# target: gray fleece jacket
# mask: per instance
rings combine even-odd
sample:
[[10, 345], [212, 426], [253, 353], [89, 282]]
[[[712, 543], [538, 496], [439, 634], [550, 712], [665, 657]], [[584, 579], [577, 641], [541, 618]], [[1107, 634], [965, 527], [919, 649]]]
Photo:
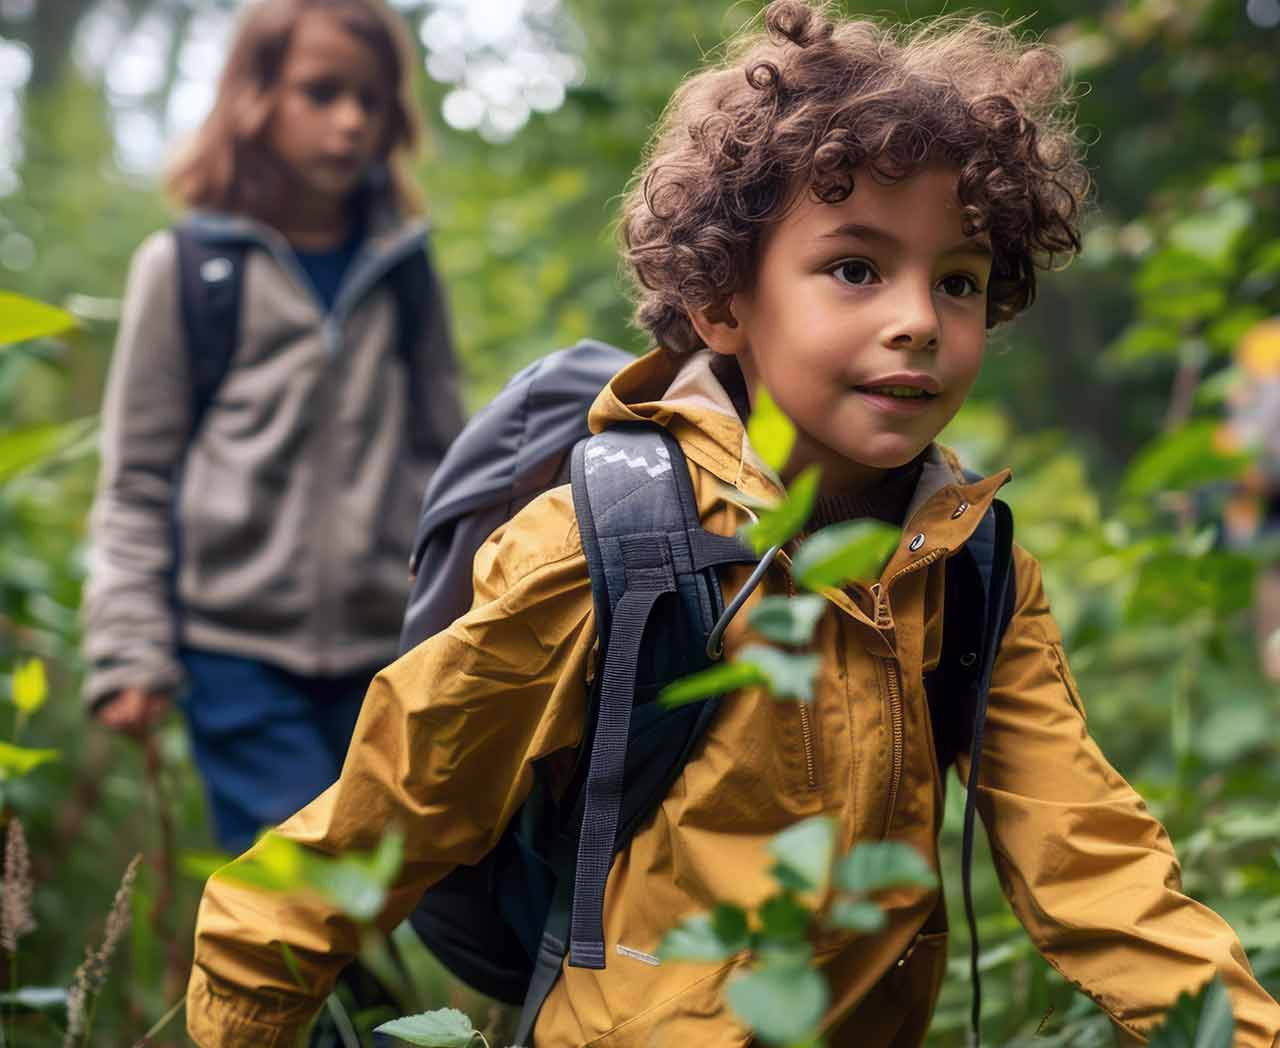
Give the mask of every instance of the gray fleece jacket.
[[367, 238], [343, 280], [332, 311], [326, 313], [286, 242], [274, 229], [241, 217], [205, 214], [199, 218], [221, 237], [248, 242], [238, 348], [196, 435], [189, 436], [193, 396], [178, 299], [175, 239], [165, 231], [143, 242], [132, 262], [103, 408], [100, 481], [91, 519], [91, 560], [84, 602], [87, 703], [95, 705], [127, 685], [173, 694], [184, 682], [176, 651], [182, 645], [262, 659], [303, 675], [332, 675], [383, 664], [394, 658], [408, 584], [407, 562], [424, 485], [463, 421], [444, 298], [439, 285], [422, 287], [429, 303], [412, 373], [420, 388], [409, 397], [410, 371], [397, 348], [398, 311], [385, 275], [409, 253], [423, 249], [425, 226], [400, 220], [384, 205], [370, 215]]

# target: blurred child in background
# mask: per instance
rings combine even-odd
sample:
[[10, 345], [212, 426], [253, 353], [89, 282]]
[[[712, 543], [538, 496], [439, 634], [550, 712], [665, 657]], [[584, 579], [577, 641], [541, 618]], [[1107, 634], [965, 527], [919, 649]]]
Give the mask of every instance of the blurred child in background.
[[[91, 525], [93, 555], [85, 602], [86, 702], [102, 724], [141, 737], [177, 702], [185, 715], [220, 847], [235, 852], [324, 789], [337, 776], [366, 687], [375, 670], [394, 658], [408, 581], [406, 563], [424, 483], [462, 422], [444, 298], [426, 258], [425, 228], [405, 166], [421, 132], [411, 92], [413, 54], [401, 21], [379, 0], [263, 0], [247, 8], [234, 38], [212, 111], [169, 175], [169, 190], [189, 214], [176, 228], [148, 237], [133, 258], [103, 410], [102, 469]], [[219, 331], [199, 322], [201, 298], [230, 289], [240, 297]], [[220, 372], [206, 342], [229, 345]]]

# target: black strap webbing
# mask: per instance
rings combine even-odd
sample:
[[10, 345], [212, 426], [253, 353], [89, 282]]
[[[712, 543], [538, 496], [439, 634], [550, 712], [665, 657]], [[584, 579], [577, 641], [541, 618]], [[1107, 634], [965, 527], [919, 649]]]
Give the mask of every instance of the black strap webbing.
[[628, 588], [615, 609], [603, 670], [597, 718], [585, 788], [586, 803], [578, 849], [572, 909], [569, 963], [576, 967], [604, 969], [603, 914], [604, 888], [612, 861], [623, 786], [623, 775], [641, 642], [651, 613], [660, 597], [677, 592], [669, 547], [655, 537], [642, 561], [637, 549], [636, 566], [628, 564]]
[[971, 1025], [972, 1045], [981, 1045], [981, 985], [979, 969], [979, 944], [971, 881], [978, 776], [991, 680], [1002, 635], [1012, 564], [1012, 514], [1003, 503], [996, 501], [992, 506], [995, 523], [994, 551], [986, 612], [986, 635], [982, 673], [979, 679], [964, 810], [962, 846], [962, 885], [965, 910], [970, 936], [970, 970], [972, 986]]

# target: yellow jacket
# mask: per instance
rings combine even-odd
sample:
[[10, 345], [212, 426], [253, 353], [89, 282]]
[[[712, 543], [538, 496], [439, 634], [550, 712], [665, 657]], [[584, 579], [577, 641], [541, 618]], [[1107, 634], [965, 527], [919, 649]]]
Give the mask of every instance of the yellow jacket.
[[[725, 900], [753, 907], [772, 890], [766, 842], [795, 820], [822, 812], [838, 819], [838, 848], [887, 837], [913, 844], [936, 865], [942, 793], [921, 676], [939, 659], [945, 559], [964, 544], [1009, 474], [967, 485], [935, 448], [921, 477], [901, 543], [874, 588], [832, 593], [814, 642], [822, 657], [814, 704], [780, 702], [753, 688], [730, 697], [656, 814], [612, 864], [605, 909], [606, 970], [566, 968], [537, 1020], [535, 1048], [591, 1045], [600, 1048], [741, 1048], [751, 1038], [724, 1005], [724, 984], [749, 958], [719, 964], [649, 963], [617, 948], [653, 955], [663, 934], [681, 918]], [[285, 835], [325, 852], [371, 848], [389, 824], [405, 829], [407, 860], [380, 924], [400, 923], [429, 885], [487, 852], [531, 788], [534, 761], [579, 745], [594, 638], [590, 585], [569, 489], [544, 494], [491, 536], [475, 558], [475, 603], [467, 615], [387, 668], [371, 686], [340, 781], [281, 827]], [[994, 672], [978, 799], [1005, 892], [1033, 940], [1050, 962], [1103, 1007], [1132, 1042], [1180, 995], [1221, 971], [1232, 992], [1239, 1046], [1272, 1046], [1280, 1029], [1280, 1007], [1256, 984], [1238, 939], [1220, 918], [1180, 892], [1180, 873], [1166, 833], [1092, 741], [1033, 557], [1016, 549], [1017, 606]], [[190, 1034], [201, 1047], [289, 1046], [358, 946], [352, 924], [316, 899], [265, 894], [216, 874], [207, 885], [199, 913], [187, 1011]], [[887, 894], [888, 927], [870, 938], [827, 932], [814, 946], [833, 993], [825, 1034], [832, 1046], [916, 1045], [924, 1037], [946, 963], [946, 921], [938, 895], [914, 889]], [[593, 428], [635, 418], [664, 424], [685, 449], [705, 526], [730, 535], [745, 518], [730, 494], [776, 495], [778, 482], [758, 460], [705, 352], [685, 358], [657, 351], [624, 370], [595, 402]], [[728, 654], [752, 640], [744, 612], [725, 638]], [[310, 993], [302, 994], [281, 957], [280, 942], [289, 944]], [[785, 561], [760, 590], [786, 592]], [[745, 569], [726, 580], [726, 593], [742, 584]]]

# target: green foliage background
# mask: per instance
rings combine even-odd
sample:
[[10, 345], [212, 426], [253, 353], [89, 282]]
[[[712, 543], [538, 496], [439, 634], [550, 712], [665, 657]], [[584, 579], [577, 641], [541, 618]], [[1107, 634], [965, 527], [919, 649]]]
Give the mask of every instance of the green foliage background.
[[[1166, 822], [1183, 860], [1187, 889], [1234, 921], [1265, 984], [1280, 991], [1280, 888], [1276, 693], [1257, 674], [1247, 622], [1255, 560], [1215, 548], [1191, 489], [1234, 469], [1211, 450], [1211, 433], [1235, 342], [1252, 323], [1280, 312], [1279, 30], [1251, 23], [1243, 0], [1009, 1], [995, 6], [1064, 48], [1082, 85], [1079, 111], [1097, 187], [1083, 259], [1063, 273], [1046, 275], [1037, 307], [996, 339], [973, 403], [948, 435], [975, 469], [1014, 467], [1013, 502], [1021, 542], [1042, 558], [1093, 730], [1105, 751]], [[79, 710], [77, 608], [85, 561], [84, 528], [96, 467], [91, 422], [100, 398], [126, 260], [142, 236], [171, 220], [157, 186], [117, 167], [104, 87], [75, 64], [69, 30], [94, 7], [92, 0], [36, 0], [27, 17], [12, 17], [24, 4], [0, 5], [0, 36], [29, 46], [34, 69], [20, 100], [24, 147], [18, 189], [0, 199], [0, 287], [71, 308], [82, 320], [75, 336], [0, 351], [0, 700], [20, 659], [40, 655], [50, 668], [52, 697], [22, 741], [62, 749], [61, 761], [0, 784], [6, 808], [22, 817], [34, 844], [37, 932], [22, 942], [22, 982], [66, 983], [99, 925], [130, 854], [145, 851], [127, 977], [113, 979], [99, 1021], [102, 1043], [131, 1043], [181, 991], [197, 884], [176, 872], [177, 850], [207, 845], [201, 802], [180, 730], [171, 725], [150, 755], [88, 727]], [[420, 173], [431, 202], [438, 259], [448, 281], [471, 406], [479, 406], [521, 363], [588, 333], [642, 351], [618, 277], [610, 229], [619, 197], [666, 97], [704, 52], [754, 14], [757, 2], [569, 0], [588, 75], [561, 106], [501, 145], [438, 125]], [[1041, 962], [1005, 907], [987, 863], [977, 862], [990, 1034], [1001, 1043], [1106, 1043], [1105, 1021]], [[930, 1043], [961, 1044], [968, 998], [963, 928]], [[947, 890], [958, 887], [955, 818], [945, 831]], [[161, 0], [127, 0], [127, 17], [188, 10]], [[447, 88], [424, 81], [422, 101], [435, 114]], [[14, 234], [30, 245], [30, 260], [3, 249]], [[910, 15], [926, 17], [947, 5], [913, 0]], [[466, 1000], [440, 982], [437, 1003]]]

